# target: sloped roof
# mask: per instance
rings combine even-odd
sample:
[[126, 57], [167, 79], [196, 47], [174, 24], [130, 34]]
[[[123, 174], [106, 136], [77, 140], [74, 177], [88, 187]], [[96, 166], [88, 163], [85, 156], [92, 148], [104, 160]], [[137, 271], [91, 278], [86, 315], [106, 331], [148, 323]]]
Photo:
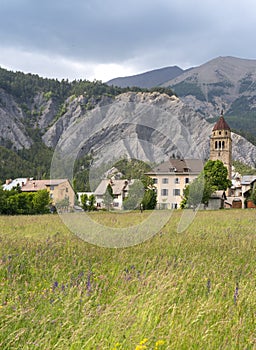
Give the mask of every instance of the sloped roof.
[[[134, 181], [135, 180], [130, 180], [129, 182], [126, 180], [112, 180], [111, 186], [113, 190], [113, 194], [116, 195], [117, 195], [121, 194], [124, 189], [128, 189], [128, 186], [132, 184]], [[96, 195], [104, 195], [106, 191], [107, 187], [110, 182], [110, 180], [109, 179], [105, 179], [103, 180], [102, 180], [96, 189], [94, 193]]]
[[44, 189], [49, 186], [55, 186], [67, 181], [69, 180], [65, 179], [49, 179], [47, 180], [30, 180], [23, 186], [21, 190], [25, 192], [31, 192], [38, 191]]
[[7, 184], [5, 184], [2, 186], [4, 190], [10, 190], [19, 185], [20, 187], [27, 182], [28, 179], [26, 178], [17, 178], [13, 180], [12, 180]]
[[213, 131], [220, 130], [230, 130], [230, 128], [226, 121], [225, 120], [222, 114], [219, 119], [214, 126]]
[[146, 173], [149, 175], [160, 174], [181, 173], [194, 173], [199, 174], [203, 169], [203, 164], [202, 160], [198, 159], [171, 159], [167, 161], [163, 163], [162, 163], [156, 167], [150, 172]]
[[241, 184], [244, 185], [249, 185], [255, 181], [256, 181], [256, 175], [244, 175], [246, 176], [242, 176]]

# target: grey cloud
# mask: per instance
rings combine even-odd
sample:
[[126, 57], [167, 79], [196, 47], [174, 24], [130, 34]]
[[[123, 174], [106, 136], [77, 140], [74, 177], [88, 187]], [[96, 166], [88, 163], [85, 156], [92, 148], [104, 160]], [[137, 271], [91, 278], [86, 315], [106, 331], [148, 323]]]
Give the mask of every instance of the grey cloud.
[[173, 64], [175, 59], [178, 66], [180, 62], [203, 62], [208, 59], [224, 54], [254, 57], [256, 52], [251, 41], [255, 27], [253, 12], [256, 6], [252, 0], [246, 0], [242, 3], [235, 4], [232, 0], [223, 1], [179, 0], [180, 1], [160, 0], [156, 1], [140, 0], [121, 1], [115, 0], [46, 0], [42, 1], [28, 0], [2, 0], [0, 15], [0, 45], [4, 47], [14, 47], [47, 55], [58, 55], [81, 62], [110, 63], [121, 63], [125, 61], [138, 62], [145, 60], [145, 68], [151, 64], [151, 68]]

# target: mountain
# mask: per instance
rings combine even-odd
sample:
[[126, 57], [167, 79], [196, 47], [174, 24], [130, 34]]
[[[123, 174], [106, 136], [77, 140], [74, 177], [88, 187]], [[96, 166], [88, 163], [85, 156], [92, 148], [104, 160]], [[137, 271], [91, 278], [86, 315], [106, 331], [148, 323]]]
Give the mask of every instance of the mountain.
[[[255, 61], [251, 61], [228, 58], [219, 58], [199, 67], [187, 71], [165, 83], [164, 86], [151, 89], [114, 87], [97, 81], [58, 81], [20, 72], [15, 73], [0, 69], [0, 179], [16, 176], [18, 171], [23, 171], [19, 176], [49, 177], [54, 150], [58, 150], [61, 154], [60, 163], [70, 171], [80, 172], [80, 183], [85, 183], [83, 171], [91, 164], [99, 165], [105, 162], [113, 162], [122, 157], [137, 158], [141, 160], [158, 163], [170, 157], [193, 157], [207, 159], [209, 155], [209, 139], [215, 118], [219, 116], [220, 108], [225, 107], [225, 117], [230, 125], [226, 111], [234, 110], [235, 101], [239, 100], [238, 96], [245, 96], [249, 102], [253, 102], [255, 74], [253, 70]], [[255, 167], [256, 147], [241, 136], [233, 132], [233, 158]], [[251, 112], [251, 118], [255, 118], [253, 103], [247, 107]], [[180, 88], [178, 97], [173, 94], [169, 87], [176, 91]], [[239, 117], [249, 123], [249, 116]], [[244, 130], [248, 132], [254, 130], [252, 125]], [[72, 163], [66, 164], [66, 159]], [[28, 174], [23, 174], [25, 168]]]
[[[156, 92], [127, 92], [117, 96], [110, 102], [94, 109], [73, 119], [71, 111], [79, 109], [79, 99], [74, 100], [64, 115], [44, 134], [43, 139], [47, 146], [58, 147], [65, 170], [69, 167], [69, 162], [81, 155], [92, 154], [96, 164], [112, 162], [112, 166], [119, 158], [128, 157], [158, 163], [171, 157], [208, 159], [209, 155], [209, 140], [213, 124], [208, 122], [198, 113], [175, 96], [170, 96]], [[253, 165], [256, 158], [256, 147], [240, 136], [233, 133], [233, 158]], [[64, 164], [66, 159], [68, 163]]]
[[180, 67], [174, 66], [172, 67], [166, 67], [149, 71], [147, 72], [131, 76], [115, 78], [107, 82], [108, 85], [112, 85], [120, 87], [131, 87], [136, 86], [142, 88], [150, 88], [158, 86], [165, 83], [165, 82], [175, 78], [182, 74], [184, 71]]
[[164, 83], [163, 86], [172, 88], [177, 95], [187, 104], [197, 111], [204, 115], [205, 119], [213, 121], [223, 108], [227, 120], [231, 128], [242, 132], [246, 134], [249, 131], [252, 135], [256, 136], [256, 60], [243, 59], [232, 57], [218, 57], [198, 67], [188, 70], [181, 75]]

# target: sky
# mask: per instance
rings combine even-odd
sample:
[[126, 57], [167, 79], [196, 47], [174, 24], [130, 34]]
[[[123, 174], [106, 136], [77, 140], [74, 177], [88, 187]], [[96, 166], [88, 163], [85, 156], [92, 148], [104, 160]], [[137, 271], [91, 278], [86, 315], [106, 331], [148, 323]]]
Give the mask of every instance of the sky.
[[37, 74], [43, 77], [73, 80], [77, 79], [100, 80], [104, 82], [116, 77], [132, 75], [168, 66], [178, 66], [183, 69], [200, 65], [220, 56], [231, 56], [256, 60], [256, 48], [255, 41], [256, 23], [255, 19], [256, 7], [256, 0], [154, 0], [42, 0], [0, 0], [0, 67], [10, 70]]

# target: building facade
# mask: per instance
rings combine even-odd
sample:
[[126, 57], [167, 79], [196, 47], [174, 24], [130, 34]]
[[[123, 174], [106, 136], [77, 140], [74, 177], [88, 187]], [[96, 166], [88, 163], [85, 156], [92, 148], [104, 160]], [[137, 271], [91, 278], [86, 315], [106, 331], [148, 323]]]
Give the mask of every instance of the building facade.
[[198, 159], [171, 159], [161, 164], [152, 170], [153, 171], [146, 174], [151, 177], [155, 186], [157, 194], [157, 205], [158, 209], [174, 209], [179, 208], [183, 197], [183, 192], [184, 188], [192, 182], [200, 173], [203, 169], [203, 162]]
[[210, 142], [210, 160], [221, 160], [226, 167], [228, 171], [228, 177], [231, 181], [232, 175], [232, 144], [231, 131], [229, 126], [224, 119], [223, 112], [221, 112], [221, 116], [214, 126], [212, 132]]

